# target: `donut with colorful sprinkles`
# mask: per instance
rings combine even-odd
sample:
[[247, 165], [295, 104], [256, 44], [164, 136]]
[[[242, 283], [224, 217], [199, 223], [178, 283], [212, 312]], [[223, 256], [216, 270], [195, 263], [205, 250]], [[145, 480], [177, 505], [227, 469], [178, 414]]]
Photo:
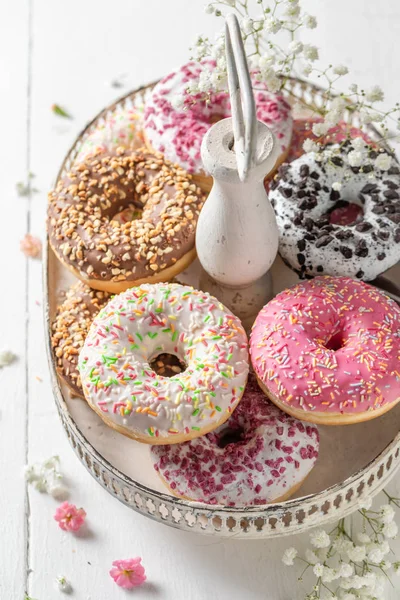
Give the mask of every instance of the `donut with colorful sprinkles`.
[[[144, 119], [144, 135], [149, 147], [163, 153], [168, 160], [179, 164], [189, 172], [193, 174], [194, 180], [204, 191], [209, 192], [212, 185], [212, 178], [204, 172], [201, 156], [201, 145], [203, 137], [210, 127], [217, 121], [231, 116], [230, 100], [228, 92], [212, 92], [206, 96], [202, 93], [190, 93], [190, 86], [199, 82], [204, 64], [212, 61], [203, 61], [203, 65], [198, 62], [190, 62], [164, 77], [155, 87], [145, 104]], [[281, 151], [278, 164], [283, 162], [289, 150], [293, 121], [290, 106], [281, 94], [268, 91], [264, 83], [257, 81], [257, 73], [252, 73], [257, 114], [257, 119], [265, 123], [273, 133]], [[176, 99], [182, 99], [181, 107], [176, 106]]]
[[[249, 366], [247, 337], [239, 319], [232, 314], [217, 300], [208, 294], [182, 284], [143, 284], [112, 298], [94, 320], [79, 356], [79, 368], [85, 397], [89, 405], [109, 426], [138, 441], [155, 444], [170, 444], [182, 442], [209, 432], [227, 420], [242, 397], [247, 378]], [[187, 368], [181, 373], [169, 378], [154, 372], [149, 364], [161, 354], [175, 355]]]
[[375, 418], [393, 408], [400, 398], [400, 308], [396, 303], [374, 287], [350, 278], [325, 276], [301, 283], [280, 293], [260, 311], [253, 326], [250, 341], [251, 361], [261, 388], [276, 405], [289, 414], [306, 421], [330, 425], [352, 424]]
[[154, 467], [173, 495], [193, 501], [239, 507], [258, 505], [286, 500], [296, 492], [315, 465], [319, 451], [319, 435], [316, 426], [304, 423], [287, 415], [270, 403], [258, 386], [254, 375], [250, 375], [242, 400], [228, 421], [216, 430], [204, 436], [179, 445], [153, 446], [151, 451]]

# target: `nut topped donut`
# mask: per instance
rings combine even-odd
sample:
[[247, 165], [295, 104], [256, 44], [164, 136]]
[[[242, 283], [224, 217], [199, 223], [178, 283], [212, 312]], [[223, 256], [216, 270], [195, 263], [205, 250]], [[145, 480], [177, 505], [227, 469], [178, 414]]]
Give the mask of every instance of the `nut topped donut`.
[[365, 162], [362, 167], [353, 167], [354, 151], [349, 141], [339, 145], [327, 146], [322, 156], [313, 152], [306, 154], [289, 164], [281, 166], [278, 177], [271, 186], [270, 198], [275, 210], [280, 236], [279, 251], [283, 259], [302, 276], [314, 276], [319, 274], [342, 275], [370, 281], [400, 261], [400, 170], [390, 155], [384, 151], [379, 152], [365, 145], [359, 153], [365, 153]]
[[[154, 88], [145, 105], [144, 122], [144, 132], [146, 140], [150, 147], [163, 153], [167, 159], [179, 164], [189, 172], [194, 174], [195, 181], [207, 192], [211, 190], [212, 178], [204, 173], [200, 152], [202, 139], [214, 122], [231, 116], [230, 100], [228, 92], [212, 92], [205, 97], [203, 93], [189, 93], [190, 86], [198, 84], [204, 64], [208, 64], [208, 68], [212, 68], [212, 61], [203, 61], [203, 64], [198, 62], [190, 62], [163, 78]], [[284, 161], [289, 149], [293, 122], [290, 106], [281, 94], [269, 92], [264, 83], [257, 81], [254, 72], [252, 76], [255, 89], [254, 94], [258, 119], [266, 124], [272, 131], [281, 150], [279, 164]], [[177, 107], [176, 101], [182, 99], [181, 106]]]
[[395, 302], [370, 285], [350, 278], [324, 276], [301, 283], [279, 294], [260, 311], [253, 326], [250, 342], [251, 361], [261, 387], [272, 401], [284, 411], [296, 417], [311, 422], [332, 425], [349, 424], [368, 420], [379, 416], [392, 408], [400, 399], [400, 308]]
[[[109, 426], [139, 441], [155, 444], [177, 443], [205, 434], [223, 423], [230, 415], [242, 396], [248, 373], [248, 351], [247, 338], [239, 319], [232, 314], [217, 300], [211, 296], [187, 286], [160, 283], [155, 285], [145, 284], [114, 297], [100, 312], [93, 322], [79, 357], [79, 368], [85, 397], [89, 404]], [[183, 372], [169, 378], [156, 374], [149, 364], [158, 356], [165, 353], [175, 355], [186, 367]]]
[[67, 291], [65, 299], [57, 309], [57, 313], [52, 325], [52, 335], [51, 342], [57, 366], [57, 370], [61, 377], [75, 395], [83, 397], [83, 394], [79, 372], [77, 368], [79, 353], [83, 345], [93, 319], [110, 298], [109, 293], [93, 290], [80, 281]]
[[241, 507], [284, 501], [295, 493], [313, 468], [319, 453], [319, 437], [317, 428], [288, 416], [269, 402], [258, 386], [254, 375], [250, 375], [242, 400], [228, 421], [216, 430], [204, 436], [179, 445], [153, 446], [151, 452], [155, 468], [163, 481], [174, 495], [199, 502]]
[[50, 243], [57, 257], [79, 278], [88, 283], [90, 287], [115, 293], [144, 282], [154, 282], [168, 280], [184, 269], [195, 257], [195, 232], [198, 216], [205, 197], [192, 181], [190, 176], [178, 166], [164, 160], [161, 155], [144, 150], [134, 151], [118, 148], [115, 152], [99, 151], [72, 167], [60, 180], [56, 188], [49, 194], [48, 223]]

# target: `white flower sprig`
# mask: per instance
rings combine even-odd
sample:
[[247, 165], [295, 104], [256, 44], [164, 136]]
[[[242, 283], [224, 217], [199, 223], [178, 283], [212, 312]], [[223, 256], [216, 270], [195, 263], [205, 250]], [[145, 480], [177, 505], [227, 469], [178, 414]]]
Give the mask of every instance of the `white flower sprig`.
[[43, 462], [32, 465], [27, 465], [25, 468], [25, 480], [41, 493], [48, 493], [58, 500], [65, 499], [68, 494], [68, 490], [62, 482], [63, 476], [59, 467], [59, 456], [53, 456]]
[[[330, 65], [323, 70], [318, 66], [319, 52], [317, 47], [308, 43], [303, 37], [307, 30], [317, 28], [317, 19], [303, 10], [300, 0], [228, 0], [215, 0], [206, 5], [205, 11], [217, 17], [224, 17], [233, 11], [239, 18], [247, 59], [255, 81], [253, 89], [257, 89], [257, 82], [264, 85], [272, 92], [286, 90], [293, 100], [309, 109], [310, 119], [320, 119], [312, 128], [313, 138], [307, 139], [304, 144], [305, 152], [318, 151], [325, 134], [343, 120], [345, 114], [357, 112], [360, 121], [359, 130], [365, 130], [368, 125], [373, 124], [378, 127], [383, 141], [398, 136], [390, 133], [389, 124], [395, 124], [400, 130], [400, 103], [387, 110], [382, 110], [379, 105], [384, 99], [384, 92], [377, 84], [366, 90], [361, 89], [354, 83], [349, 86], [347, 94], [337, 90], [337, 83], [350, 72], [344, 64]], [[202, 70], [197, 81], [192, 81], [185, 93], [207, 100], [213, 92], [227, 91], [227, 70], [225, 54], [224, 34], [222, 31], [213, 42], [207, 36], [199, 36], [192, 49], [192, 59], [202, 62]], [[321, 93], [323, 98], [322, 106], [307, 105], [302, 98], [297, 98], [287, 84], [291, 76], [303, 78], [312, 76], [320, 80], [324, 89]], [[354, 155], [354, 161], [361, 167], [362, 155]], [[176, 98], [176, 107], [183, 107], [183, 98]], [[348, 126], [348, 138], [351, 131]]]
[[392, 496], [384, 491], [388, 501], [376, 511], [371, 509], [372, 502], [370, 498], [361, 503], [358, 511], [362, 522], [359, 533], [353, 533], [353, 527], [349, 527], [349, 518], [340, 520], [338, 524], [329, 534], [323, 530], [312, 531], [310, 535], [311, 548], [306, 550], [304, 557], [300, 557], [296, 549], [292, 547], [287, 549], [282, 558], [283, 563], [289, 567], [297, 563], [305, 565], [299, 578], [300, 582], [307, 571], [311, 570], [316, 580], [311, 592], [306, 595], [304, 600], [317, 600], [321, 599], [338, 600], [377, 600], [384, 599], [384, 586], [391, 573], [400, 574], [400, 561], [394, 560], [389, 541], [397, 535], [398, 528], [394, 520], [395, 516], [394, 507], [400, 508], [400, 499]]

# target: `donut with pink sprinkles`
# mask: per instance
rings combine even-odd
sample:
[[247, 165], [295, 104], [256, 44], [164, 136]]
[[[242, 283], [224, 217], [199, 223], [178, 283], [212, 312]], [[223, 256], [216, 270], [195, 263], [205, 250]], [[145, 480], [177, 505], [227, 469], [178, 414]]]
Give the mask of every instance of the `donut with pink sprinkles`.
[[242, 400], [228, 421], [222, 426], [207, 435], [176, 445], [152, 446], [151, 452], [154, 466], [163, 481], [173, 494], [179, 497], [203, 503], [242, 507], [284, 501], [296, 492], [315, 465], [319, 451], [319, 436], [317, 427], [288, 416], [270, 403], [258, 386], [254, 375], [250, 375]]
[[[146, 102], [144, 118], [144, 132], [147, 143], [154, 149], [163, 153], [167, 159], [182, 166], [190, 173], [203, 174], [203, 167], [200, 153], [201, 143], [205, 134], [214, 122], [232, 116], [228, 92], [211, 93], [206, 99], [202, 93], [193, 94], [188, 91], [191, 84], [199, 79], [202, 68], [202, 63], [189, 62], [165, 77], [156, 85], [150, 97]], [[266, 124], [272, 131], [282, 153], [279, 163], [283, 162], [288, 152], [292, 133], [293, 122], [290, 106], [281, 94], [269, 92], [263, 83], [256, 81], [253, 74], [255, 88], [254, 93], [258, 119]]]

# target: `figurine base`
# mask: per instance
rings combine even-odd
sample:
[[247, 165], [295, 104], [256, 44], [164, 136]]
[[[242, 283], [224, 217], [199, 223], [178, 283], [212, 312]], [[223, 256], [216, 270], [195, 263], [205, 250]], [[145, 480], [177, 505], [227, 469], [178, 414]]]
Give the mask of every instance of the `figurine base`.
[[232, 288], [217, 282], [213, 279], [202, 269], [200, 276], [199, 288], [204, 291], [208, 292], [219, 300], [238, 317], [241, 319], [243, 326], [247, 332], [249, 332], [257, 315], [263, 306], [273, 298], [272, 279], [269, 271], [253, 283], [246, 287], [238, 288], [239, 287]]

